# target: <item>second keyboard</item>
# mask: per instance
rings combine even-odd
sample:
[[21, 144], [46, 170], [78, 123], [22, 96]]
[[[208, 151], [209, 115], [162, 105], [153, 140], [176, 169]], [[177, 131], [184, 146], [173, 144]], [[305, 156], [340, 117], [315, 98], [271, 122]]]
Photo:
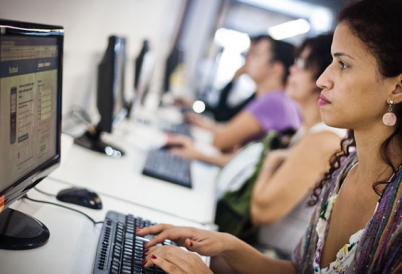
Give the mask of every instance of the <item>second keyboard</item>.
[[190, 168], [191, 162], [188, 160], [178, 156], [172, 154], [166, 149], [158, 149], [150, 151], [148, 155], [145, 165], [142, 172], [145, 175], [166, 181], [177, 184], [182, 186], [191, 188], [192, 186]]

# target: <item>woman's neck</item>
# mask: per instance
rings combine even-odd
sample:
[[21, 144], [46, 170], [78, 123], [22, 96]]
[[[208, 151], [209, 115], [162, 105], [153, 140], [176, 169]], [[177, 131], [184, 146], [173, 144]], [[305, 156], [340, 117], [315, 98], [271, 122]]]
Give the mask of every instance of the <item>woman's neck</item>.
[[257, 97], [270, 92], [284, 90], [285, 87], [283, 83], [278, 79], [270, 79], [268, 78], [261, 82], [257, 83], [257, 89], [256, 93]]
[[[360, 182], [367, 182], [371, 185], [373, 181], [387, 180], [393, 172], [392, 168], [383, 160], [381, 150], [382, 143], [390, 136], [393, 129], [389, 129], [382, 125], [378, 125], [366, 130], [355, 130], [356, 150], [359, 161], [358, 177]], [[402, 163], [402, 144], [397, 142], [395, 138], [389, 145], [388, 152], [389, 150], [389, 158], [395, 169]]]

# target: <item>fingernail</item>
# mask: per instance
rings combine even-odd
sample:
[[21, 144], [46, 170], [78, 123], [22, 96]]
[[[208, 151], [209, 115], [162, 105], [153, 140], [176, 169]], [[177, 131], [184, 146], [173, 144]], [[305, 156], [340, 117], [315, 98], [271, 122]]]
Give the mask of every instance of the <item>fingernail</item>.
[[145, 257], [142, 261], [142, 265], [144, 266], [147, 262], [147, 259]]
[[156, 258], [158, 257], [153, 254], [150, 255], [151, 259], [158, 259]]
[[149, 251], [149, 249], [146, 249], [142, 252], [145, 254], [147, 254]]
[[144, 228], [141, 226], [139, 226], [136, 228], [136, 232], [138, 232], [142, 230]]

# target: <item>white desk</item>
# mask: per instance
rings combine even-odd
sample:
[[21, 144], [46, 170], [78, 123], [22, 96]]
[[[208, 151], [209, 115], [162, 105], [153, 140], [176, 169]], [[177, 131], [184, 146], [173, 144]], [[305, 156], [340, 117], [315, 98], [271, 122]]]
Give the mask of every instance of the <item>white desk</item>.
[[163, 144], [163, 134], [154, 127], [135, 124], [131, 120], [122, 122], [112, 134], [103, 136], [105, 141], [109, 142], [125, 150], [126, 155], [118, 159], [111, 158], [100, 153], [94, 152], [73, 144], [67, 154], [62, 156], [62, 166], [50, 175], [50, 177], [70, 184], [89, 188], [101, 193], [132, 203], [155, 209], [190, 220], [205, 224], [213, 223], [215, 211], [215, 178], [219, 168], [196, 161], [192, 162], [191, 171], [194, 185], [191, 189], [142, 175], [141, 171], [146, 159], [147, 152], [154, 146]]
[[[50, 238], [47, 244], [41, 247], [35, 249], [19, 251], [0, 250], [0, 273], [5, 274], [52, 274], [56, 273], [61, 274], [88, 274], [92, 273], [92, 268], [99, 235], [102, 225], [99, 224], [95, 226], [84, 216], [73, 211], [52, 205], [38, 203], [27, 200], [23, 200], [13, 203], [11, 207], [34, 217], [44, 223], [50, 229]], [[94, 210], [74, 205], [63, 203], [76, 209], [83, 211], [97, 221], [102, 221], [108, 210], [115, 210], [126, 214], [131, 213], [138, 216], [150, 219], [151, 221], [169, 223], [180, 225], [191, 226], [208, 229], [210, 227], [202, 225], [157, 211], [115, 199], [105, 195], [101, 195], [103, 206], [103, 210]], [[41, 190], [51, 193], [56, 193], [60, 190], [70, 186], [47, 178], [40, 183], [37, 187]], [[42, 194], [33, 189], [28, 194], [29, 197], [40, 200], [45, 200], [53, 202], [57, 202], [56, 198], [50, 197]], [[208, 264], [208, 258], [203, 257], [204, 261]]]

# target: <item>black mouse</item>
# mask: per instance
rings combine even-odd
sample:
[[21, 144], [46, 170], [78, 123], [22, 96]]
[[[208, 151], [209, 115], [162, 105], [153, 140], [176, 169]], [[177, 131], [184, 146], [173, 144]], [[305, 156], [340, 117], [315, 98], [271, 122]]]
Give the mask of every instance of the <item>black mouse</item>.
[[57, 194], [56, 198], [60, 201], [68, 203], [70, 203], [82, 206], [93, 209], [102, 209], [102, 203], [100, 198], [95, 192], [85, 188], [81, 188], [73, 187], [74, 188], [70, 188], [62, 190]]
[[169, 150], [175, 148], [180, 148], [184, 147], [180, 144], [166, 144], [161, 147], [159, 148], [162, 150]]

